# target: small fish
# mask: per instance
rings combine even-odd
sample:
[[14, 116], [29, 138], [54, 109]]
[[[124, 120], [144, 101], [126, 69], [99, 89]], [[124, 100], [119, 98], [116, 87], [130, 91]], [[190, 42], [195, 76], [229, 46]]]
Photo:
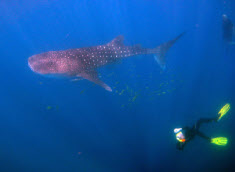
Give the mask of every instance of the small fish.
[[85, 89], [81, 91], [80, 94], [83, 94], [85, 91]]
[[139, 95], [135, 95], [132, 99], [132, 102], [134, 102], [138, 96]]
[[124, 89], [118, 94], [121, 95], [123, 94], [125, 90]]
[[52, 106], [47, 106], [47, 110], [51, 110], [52, 108]]

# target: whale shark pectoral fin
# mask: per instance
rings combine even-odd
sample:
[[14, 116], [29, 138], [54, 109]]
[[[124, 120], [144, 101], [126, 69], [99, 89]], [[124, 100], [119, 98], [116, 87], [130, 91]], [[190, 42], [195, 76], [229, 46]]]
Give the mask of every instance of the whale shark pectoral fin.
[[112, 90], [109, 86], [99, 79], [97, 72], [98, 71], [92, 70], [84, 72], [78, 74], [77, 76], [79, 77], [83, 77], [83, 78], [95, 83], [96, 84], [102, 87], [108, 91], [112, 92]]

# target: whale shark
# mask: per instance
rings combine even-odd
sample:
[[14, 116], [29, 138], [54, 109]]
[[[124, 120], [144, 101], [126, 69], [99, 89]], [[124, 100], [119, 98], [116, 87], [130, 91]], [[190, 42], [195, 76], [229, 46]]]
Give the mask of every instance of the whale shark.
[[155, 59], [162, 69], [165, 69], [166, 64], [166, 60], [165, 56], [170, 47], [181, 37], [183, 36], [185, 32], [183, 32], [175, 38], [158, 46], [155, 48], [143, 48], [139, 45], [129, 46], [125, 46], [123, 42], [124, 38], [121, 34], [106, 44], [90, 47], [85, 47], [65, 50], [44, 52], [44, 53], [34, 55], [28, 58], [28, 65], [33, 72], [43, 75], [58, 75], [80, 79], [81, 78], [88, 80], [102, 87], [108, 91], [112, 91], [111, 87], [102, 81], [100, 79], [97, 72], [97, 68], [107, 65], [115, 63], [122, 59], [134, 56], [146, 54], [153, 54]]

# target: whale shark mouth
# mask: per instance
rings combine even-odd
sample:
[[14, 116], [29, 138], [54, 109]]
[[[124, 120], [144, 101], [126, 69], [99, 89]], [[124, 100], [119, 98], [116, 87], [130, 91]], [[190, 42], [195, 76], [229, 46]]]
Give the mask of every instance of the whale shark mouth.
[[28, 60], [28, 65], [31, 70], [35, 72], [33, 67], [32, 66]]

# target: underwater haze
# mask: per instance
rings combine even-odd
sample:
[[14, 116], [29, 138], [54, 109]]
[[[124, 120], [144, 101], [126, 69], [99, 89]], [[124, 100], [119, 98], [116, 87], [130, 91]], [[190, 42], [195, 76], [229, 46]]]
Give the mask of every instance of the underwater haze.
[[[235, 121], [233, 110], [235, 103], [235, 45], [228, 44], [223, 40], [222, 15], [226, 14], [235, 24], [235, 0], [78, 0], [40, 0], [36, 1], [26, 0], [0, 0], [0, 61], [1, 89], [0, 104], [1, 109], [0, 118], [0, 172], [9, 172], [123, 172], [188, 171], [192, 172], [229, 171], [235, 170], [235, 129], [234, 125]], [[86, 79], [78, 80], [64, 76], [50, 76], [39, 74], [32, 70], [28, 64], [29, 57], [45, 52], [80, 48], [107, 44], [119, 35], [124, 36], [124, 45], [150, 48], [154, 48], [175, 38], [183, 32], [187, 32], [166, 52], [166, 69], [160, 67], [152, 54], [144, 54], [123, 59], [98, 69], [99, 78], [111, 88], [112, 93]], [[230, 103], [231, 109], [226, 116], [217, 123], [204, 124], [200, 129], [209, 137], [228, 137], [228, 143], [225, 147], [212, 144], [196, 136], [194, 140], [188, 143], [182, 152], [176, 148], [176, 139], [173, 128], [191, 126], [200, 118], [206, 117], [211, 118], [216, 117], [218, 112], [226, 103]]]

